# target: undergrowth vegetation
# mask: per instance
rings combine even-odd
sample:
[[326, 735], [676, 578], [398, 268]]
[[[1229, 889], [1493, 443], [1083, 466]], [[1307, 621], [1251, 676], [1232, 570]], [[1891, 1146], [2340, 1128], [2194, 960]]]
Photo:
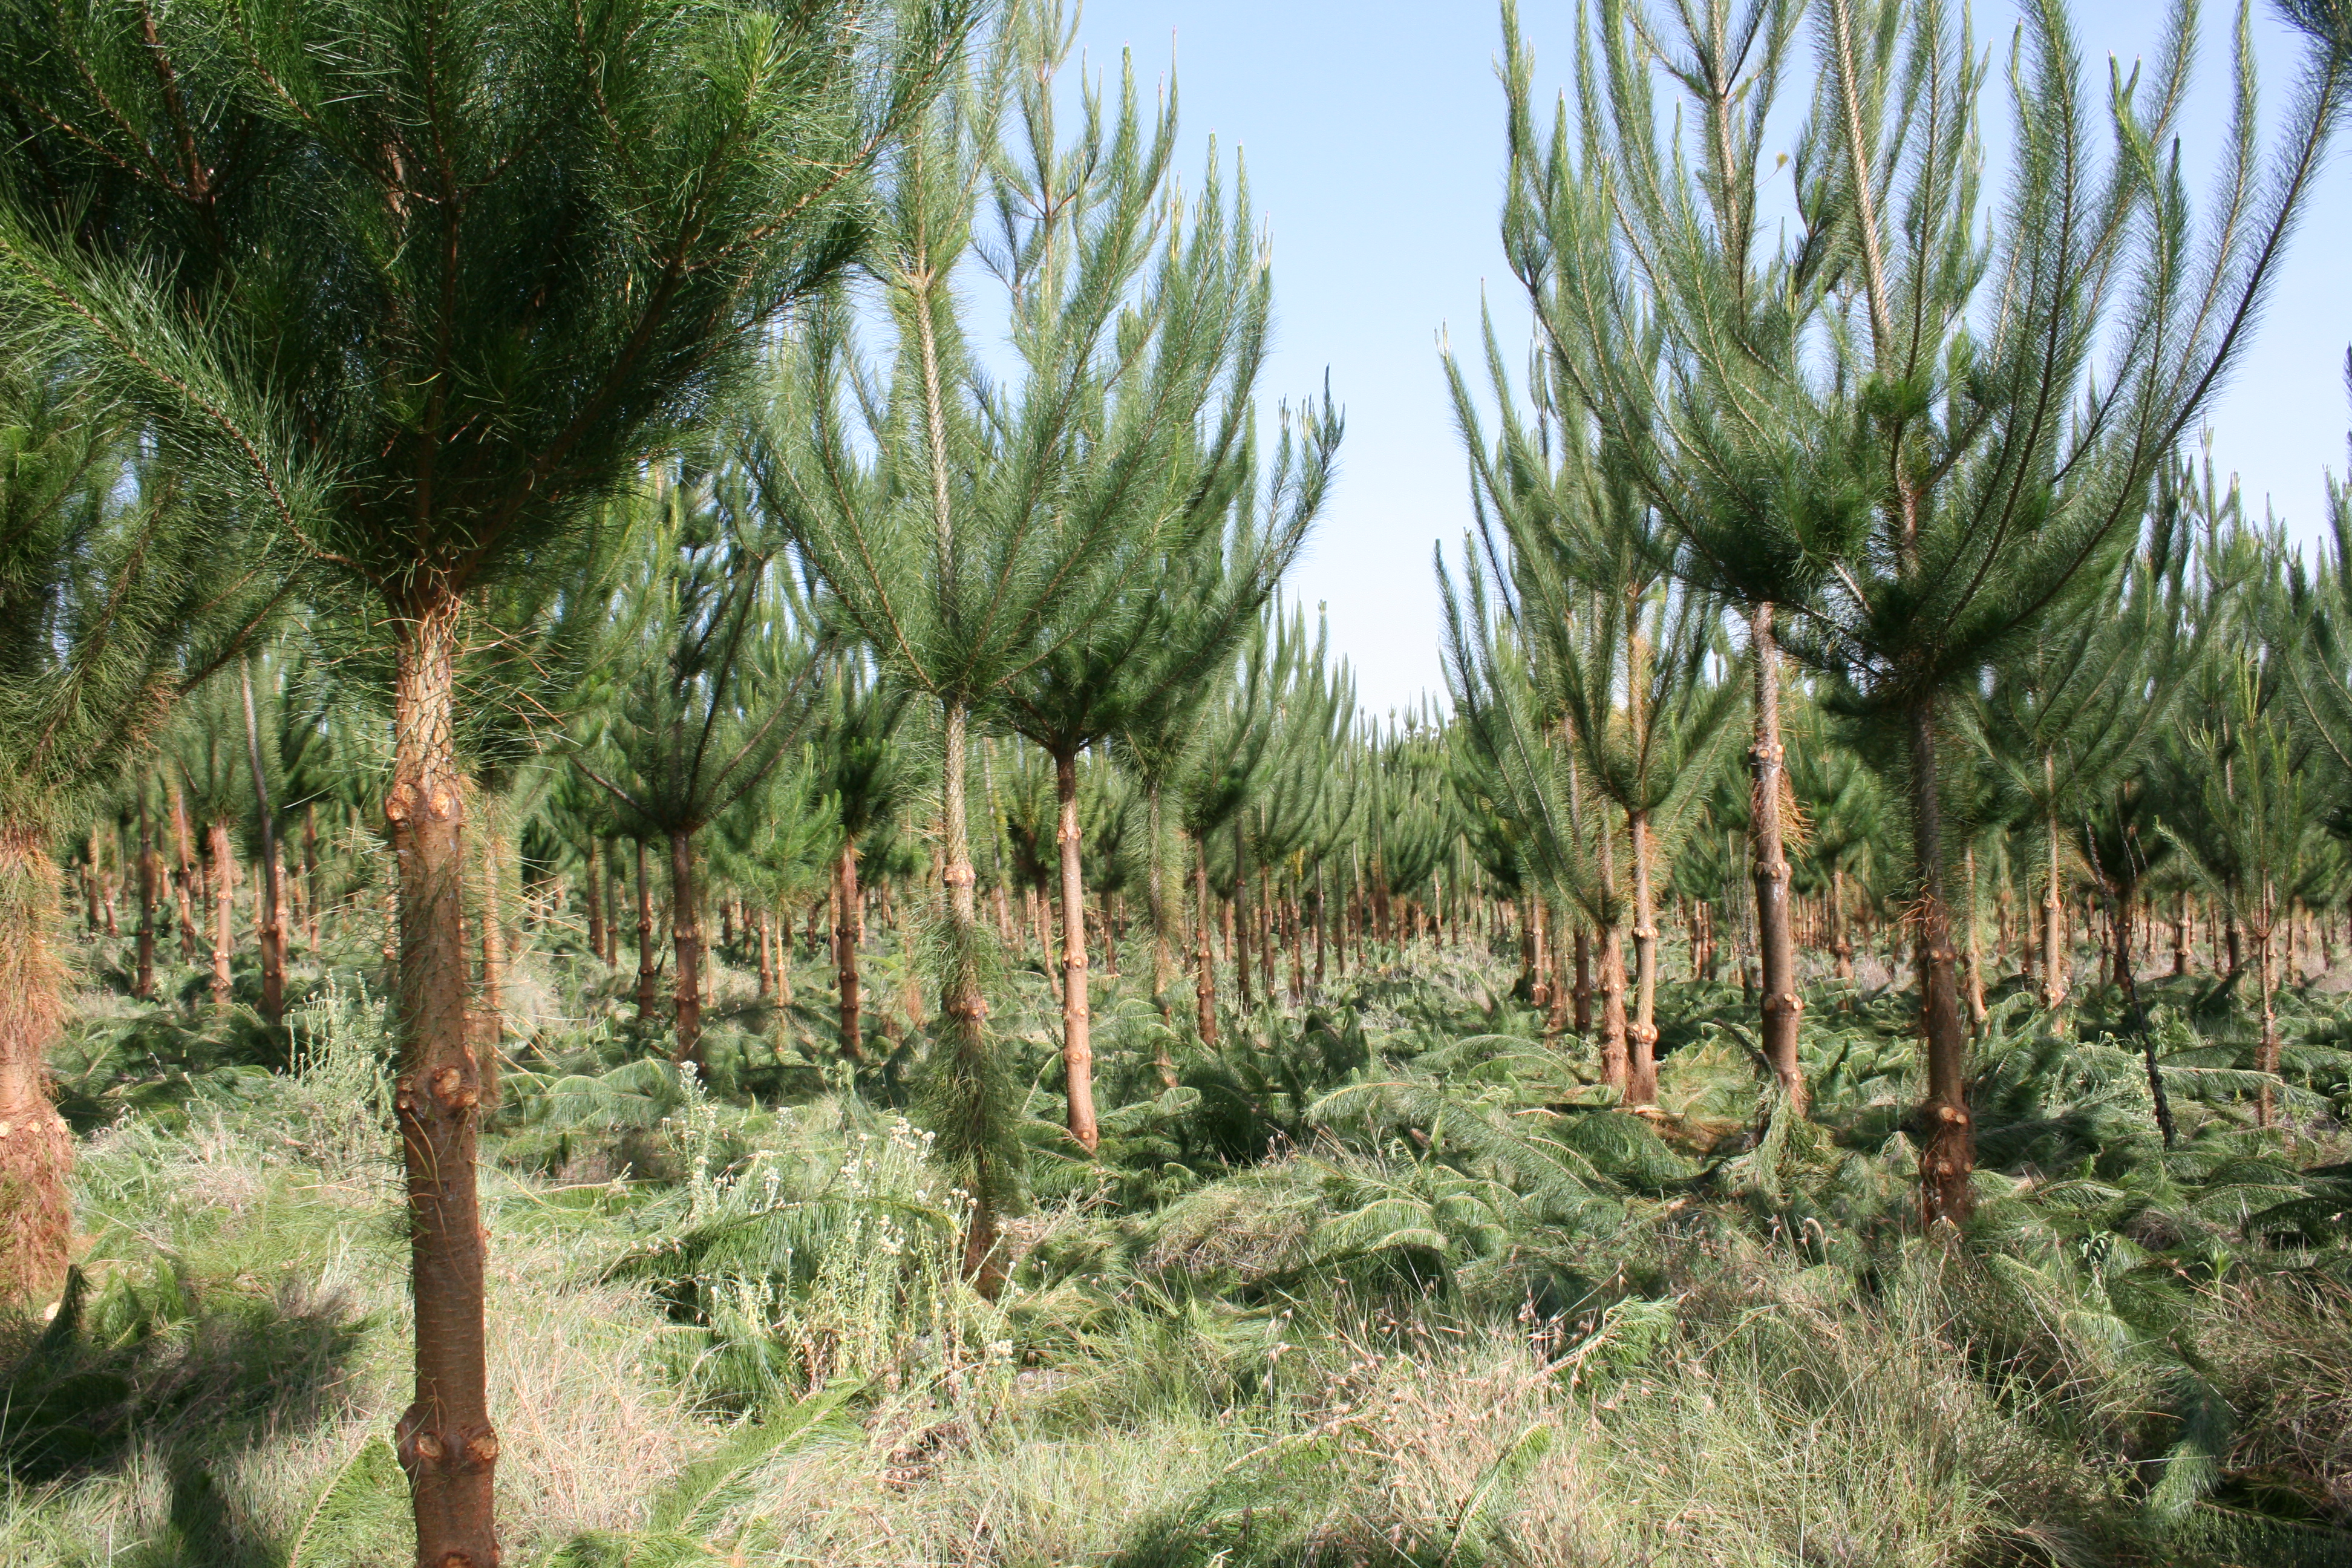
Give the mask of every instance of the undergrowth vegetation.
[[[502, 1511], [509, 1561], [572, 1568], [676, 1563], [2271, 1563], [2341, 1562], [2352, 1517], [2352, 1060], [2342, 1008], [2317, 986], [2288, 998], [2278, 1124], [2252, 1126], [2253, 1039], [2237, 1011], [2188, 980], [2147, 984], [2147, 1047], [2094, 996], [2059, 1040], [2026, 998], [1995, 995], [1977, 1055], [1978, 1203], [1966, 1237], [1923, 1235], [1916, 1211], [1917, 1071], [1905, 994], [1823, 984], [1802, 1043], [1813, 1113], [1796, 1118], [1769, 1092], [1736, 987], [1667, 985], [1659, 1112], [1620, 1110], [1586, 1047], [1509, 998], [1509, 955], [1423, 942], [1381, 954], [1311, 1005], [1228, 1008], [1212, 1049], [1133, 998], [1107, 1005], [1097, 1041], [1103, 1143], [1088, 1160], [1062, 1135], [1049, 992], [1016, 975], [1003, 1025], [1029, 1096], [1034, 1203], [1006, 1221], [1012, 1285], [991, 1301], [962, 1279], [960, 1236], [970, 1204], [907, 1110], [921, 1036], [855, 1066], [722, 966], [706, 1040], [709, 1086], [609, 1021], [604, 967], [551, 942], [534, 962], [548, 1002], [505, 1069], [484, 1165]], [[93, 987], [60, 1071], [78, 1137], [78, 1275], [55, 1316], [6, 1328], [5, 1563], [395, 1565], [407, 1556], [405, 1484], [383, 1436], [404, 1397], [406, 1258], [379, 991], [362, 969], [296, 968], [301, 999], [283, 1033], [120, 1009]], [[2153, 1115], [2151, 1058], [2177, 1123], [2168, 1145]]]

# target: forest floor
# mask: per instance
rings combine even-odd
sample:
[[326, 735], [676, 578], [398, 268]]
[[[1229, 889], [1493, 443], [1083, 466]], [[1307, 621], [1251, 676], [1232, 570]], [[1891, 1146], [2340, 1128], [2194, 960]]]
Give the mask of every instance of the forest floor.
[[[1761, 1100], [1738, 988], [1683, 979], [1662, 988], [1662, 1108], [1650, 1117], [1612, 1108], [1579, 1041], [1545, 1039], [1509, 957], [1419, 945], [1331, 979], [1320, 1002], [1228, 1011], [1215, 1050], [1165, 1025], [1128, 968], [1097, 982], [1103, 1149], [1087, 1160], [1062, 1140], [1049, 978], [1017, 967], [997, 1016], [1029, 1091], [1033, 1205], [1013, 1221], [1013, 1285], [991, 1303], [955, 1278], [961, 1196], [910, 1120], [908, 1052], [855, 1069], [836, 1058], [828, 973], [804, 952], [782, 1008], [719, 965], [708, 1088], [680, 1079], [625, 1015], [632, 978], [550, 942], [517, 971], [504, 1091], [482, 1167], [502, 1534], [509, 1564], [1649, 1564], [2316, 1563], [2352, 1563], [2352, 1010], [2324, 985], [2288, 994], [2279, 1125], [2255, 1129], [2246, 1009], [2211, 979], [2152, 980], [2144, 1037], [2093, 995], [2057, 1037], [2024, 999], [1998, 995], [1978, 1053], [1979, 1210], [1964, 1239], [1918, 1234], [1906, 1120], [1919, 1094], [1902, 994], [1812, 985], [1804, 1053], [1818, 1102], [1809, 1121]], [[0, 1564], [343, 1568], [406, 1562], [404, 1488], [384, 1439], [407, 1394], [406, 1257], [373, 972], [305, 963], [290, 1032], [205, 1012], [197, 972], [174, 971], [174, 1005], [131, 1005], [113, 943], [97, 943], [58, 1087], [79, 1142], [77, 1286], [56, 1316], [2, 1328]], [[866, 962], [876, 1016], [919, 1039], [921, 1004], [885, 932]], [[2153, 1117], [2151, 1060], [2179, 1122], [2168, 1147]]]

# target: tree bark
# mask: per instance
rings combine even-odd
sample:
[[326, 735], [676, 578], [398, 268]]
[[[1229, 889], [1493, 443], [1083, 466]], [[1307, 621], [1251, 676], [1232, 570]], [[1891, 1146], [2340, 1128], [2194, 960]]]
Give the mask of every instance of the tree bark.
[[1099, 1134], [1093, 1093], [1093, 1055], [1091, 1050], [1088, 960], [1086, 942], [1083, 874], [1075, 754], [1061, 754], [1055, 757], [1062, 933], [1063, 1016], [1067, 1130], [1072, 1140], [1091, 1155], [1099, 1146]]
[[604, 879], [597, 839], [592, 833], [587, 847], [586, 891], [588, 940], [593, 957], [603, 963], [608, 958], [605, 950], [606, 931], [604, 918]]
[[394, 1447], [411, 1484], [419, 1563], [437, 1568], [494, 1568], [500, 1559], [494, 1520], [494, 1473], [499, 1444], [487, 1403], [484, 1321], [485, 1237], [478, 1207], [476, 1159], [481, 1073], [467, 1036], [467, 966], [463, 915], [465, 792], [453, 758], [454, 669], [458, 605], [443, 599], [406, 617], [394, 678], [395, 764], [384, 807], [398, 875], [400, 1071], [394, 1095], [406, 1175], [415, 1322], [415, 1397], [397, 1424]]
[[1205, 837], [1194, 835], [1194, 877], [1197, 909], [1195, 962], [1196, 1030], [1203, 1046], [1213, 1049], [1217, 1039], [1213, 958], [1211, 946], [1211, 933], [1214, 915], [1205, 858]]
[[654, 929], [651, 891], [646, 842], [641, 838], [635, 840], [636, 898], [636, 952], [638, 969], [634, 1001], [639, 1023], [651, 1022], [658, 1006], [657, 985], [657, 965], [654, 951]]
[[305, 896], [304, 925], [307, 943], [315, 952], [321, 941], [322, 886], [319, 861], [315, 804], [305, 804], [302, 841]]
[[1234, 886], [1228, 911], [1231, 921], [1230, 954], [1240, 1005], [1245, 1015], [1255, 1006], [1249, 945], [1252, 915], [1248, 903], [1250, 868], [1246, 851], [1245, 830], [1238, 814], [1234, 824]]
[[1966, 921], [1965, 996], [1971, 1030], [1980, 1031], [1989, 1016], [1983, 996], [1982, 968], [1979, 940], [1977, 866], [1973, 844], [1963, 852], [1967, 881], [1968, 912]]
[[1828, 931], [1835, 977], [1843, 982], [1852, 982], [1854, 974], [1853, 960], [1854, 949], [1846, 919], [1845, 875], [1843, 868], [1833, 868], [1828, 905]]
[[1761, 984], [1760, 1022], [1764, 1053], [1794, 1114], [1805, 1115], [1809, 1098], [1798, 1051], [1803, 1003], [1797, 985], [1789, 895], [1791, 873], [1786, 856], [1780, 805], [1785, 757], [1780, 726], [1778, 655], [1771, 602], [1755, 605], [1750, 618], [1754, 690], [1751, 759], [1753, 780], [1750, 844]]
[[211, 867], [210, 879], [213, 912], [211, 997], [215, 1012], [227, 1013], [232, 1001], [232, 956], [235, 945], [233, 852], [227, 824], [224, 820], [206, 824], [206, 849]]
[[1910, 790], [1918, 888], [1915, 952], [1919, 978], [1928, 1095], [1921, 1112], [1926, 1130], [1920, 1154], [1922, 1215], [1926, 1223], [1966, 1221], [1971, 1207], [1970, 1179], [1974, 1164], [1973, 1124], [1967, 1100], [1967, 1037], [1960, 1013], [1943, 865], [1942, 820], [1935, 733], [1936, 713], [1933, 697], [1916, 698], [1908, 717]]
[[1635, 963], [1633, 1018], [1627, 1033], [1629, 1054], [1627, 1100], [1637, 1108], [1655, 1105], [1657, 1088], [1654, 1006], [1657, 978], [1659, 930], [1656, 923], [1651, 869], [1651, 847], [1647, 812], [1636, 811], [1628, 814], [1634, 914], [1633, 932]]
[[279, 849], [266, 773], [262, 760], [248, 658], [240, 664], [241, 690], [250, 773], [256, 799], [261, 859], [257, 893], [261, 912], [258, 945], [262, 979], [261, 1017], [274, 1026], [283, 1018], [286, 939], [284, 915], [279, 894]]
[[137, 936], [136, 968], [132, 994], [140, 1000], [152, 1000], [154, 994], [154, 921], [159, 863], [152, 839], [149, 809], [149, 780], [142, 769], [138, 780], [139, 888], [141, 912]]
[[[2047, 861], [2042, 910], [2041, 945], [2043, 956], [2041, 1001], [2045, 1011], [2056, 1015], [2067, 1000], [2067, 964], [2063, 959], [2063, 900], [2060, 885], [2062, 844], [2053, 795], [2045, 814], [2044, 827]], [[2053, 775], [2053, 759], [2045, 753], [2043, 763], [2046, 788]]]
[[480, 940], [481, 965], [481, 1002], [476, 1019], [476, 1052], [480, 1074], [482, 1105], [494, 1108], [499, 1102], [499, 1073], [500, 1045], [504, 1037], [509, 947], [504, 921], [503, 847], [499, 803], [493, 799], [480, 827], [481, 893]]
[[196, 863], [193, 832], [181, 787], [174, 782], [171, 787], [172, 815], [176, 865], [173, 884], [182, 961], [192, 965], [196, 962], [198, 936], [192, 901]]
[[[2274, 895], [2266, 882], [2262, 891], [2261, 921], [2250, 931], [2255, 949], [2258, 983], [2261, 988], [2261, 1031], [2256, 1066], [2259, 1072], [2274, 1076], [2280, 1069], [2281, 1044], [2275, 1010], [2273, 948], [2277, 924]], [[2276, 1114], [2273, 1085], [2264, 1080], [2258, 1091], [2257, 1125], [2265, 1129], [2273, 1125]]]
[[[942, 1017], [953, 1068], [974, 1093], [990, 1077], [986, 1030], [987, 1006], [980, 978], [975, 887], [965, 795], [968, 713], [960, 702], [945, 704], [942, 825], [943, 878], [948, 921], [949, 959], [942, 993]], [[962, 1272], [985, 1297], [992, 1300], [1001, 1292], [1007, 1275], [999, 1246], [998, 1179], [992, 1166], [995, 1156], [983, 1131], [970, 1152], [975, 1162]]]
[[1621, 927], [1610, 926], [1601, 932], [1601, 1048], [1603, 1083], [1619, 1092], [1622, 1100], [1631, 1100], [1626, 1001], [1627, 983]]
[[857, 852], [854, 840], [845, 840], [836, 862], [836, 893], [844, 915], [835, 927], [837, 995], [841, 1045], [844, 1055], [853, 1062], [865, 1060], [862, 1039], [862, 993], [856, 931], [847, 912], [856, 906], [859, 897]]
[[61, 880], [42, 824], [0, 821], [0, 1184], [8, 1199], [0, 1208], [0, 1300], [37, 1306], [54, 1298], [64, 1282], [71, 1232], [69, 1186], [74, 1142], [49, 1098], [47, 1058], [62, 1032], [68, 972], [52, 942], [63, 913]]
[[704, 1065], [701, 1048], [700, 931], [697, 892], [693, 878], [691, 831], [673, 828], [667, 835], [670, 864], [676, 1032], [673, 1059], [681, 1064], [691, 1064], [698, 1073]]
[[1590, 930], [1580, 921], [1574, 939], [1574, 981], [1570, 994], [1573, 1027], [1580, 1038], [1589, 1037], [1592, 1026], [1591, 1011], [1593, 986], [1591, 973], [1591, 935]]

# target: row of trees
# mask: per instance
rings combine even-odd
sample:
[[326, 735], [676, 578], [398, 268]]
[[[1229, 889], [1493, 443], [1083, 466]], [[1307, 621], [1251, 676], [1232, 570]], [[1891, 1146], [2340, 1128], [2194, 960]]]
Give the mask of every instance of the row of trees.
[[[1981, 1012], [1980, 911], [2036, 873], [2042, 1002], [2063, 1005], [2070, 878], [2101, 902], [2126, 989], [2134, 909], [2189, 891], [2253, 952], [2271, 1067], [2275, 944], [2289, 910], [2336, 904], [2309, 763], [2352, 757], [2344, 573], [2307, 577], [2174, 455], [2249, 331], [2344, 103], [2352, 29], [2339, 0], [2297, 0], [2310, 63], [2272, 156], [2242, 93], [2219, 200], [2195, 222], [2169, 141], [2191, 71], [2194, 16], [2095, 114], [2063, 8], [2033, 7], [2018, 43], [2015, 166], [1995, 223], [1977, 174], [1981, 59], [1960, 16], [1933, 1], [1720, 0], [1664, 24], [1609, 0], [1580, 32], [1574, 91], [1539, 130], [1530, 60], [1506, 6], [1507, 251], [1539, 329], [1523, 375], [1487, 331], [1484, 380], [1450, 365], [1479, 521], [1448, 590], [1452, 712], [1361, 725], [1346, 673], [1276, 589], [1328, 498], [1342, 426], [1328, 395], [1260, 418], [1271, 275], [1237, 167], [1177, 189], [1174, 97], [1060, 81], [1076, 23], [1045, 0], [1012, 5], [981, 43], [971, 5], [400, 4], [62, 7], [28, 0], [0, 14], [11, 148], [0, 170], [0, 1145], [10, 1295], [51, 1293], [65, 1269], [70, 1144], [43, 1080], [64, 1016], [60, 848], [91, 895], [129, 863], [140, 880], [143, 991], [164, 890], [217, 1005], [232, 989], [238, 864], [251, 860], [264, 1017], [282, 1008], [291, 910], [306, 928], [384, 887], [416, 1317], [416, 1396], [398, 1426], [424, 1563], [497, 1563], [475, 1146], [498, 1086], [513, 886], [555, 879], [610, 963], [625, 879], [635, 891], [636, 1008], [699, 1067], [709, 915], [743, 931], [774, 984], [796, 909], [832, 906], [841, 1054], [866, 1055], [859, 935], [877, 893], [922, 923], [937, 989], [919, 1081], [939, 1150], [972, 1198], [966, 1271], [1002, 1285], [998, 1222], [1024, 1184], [1020, 1102], [989, 1009], [1014, 894], [1055, 906], [1066, 1134], [1093, 1151], [1092, 957], [1135, 930], [1171, 1019], [1188, 948], [1196, 1037], [1216, 1044], [1223, 973], [1241, 1005], [1311, 989], [1305, 958], [1427, 932], [1518, 944], [1526, 993], [1562, 1032], [1597, 1027], [1601, 1079], [1636, 1106], [1654, 1100], [1667, 917], [1681, 910], [1696, 967], [1725, 930], [1754, 962], [1763, 1057], [1802, 1111], [1801, 933], [1846, 967], [1856, 912], [1912, 942], [1926, 1043], [1921, 1201], [1932, 1219], [1968, 1212], [1968, 1015]], [[1813, 68], [1796, 143], [1791, 239], [1766, 238], [1766, 134], [1810, 39]], [[652, 863], [666, 873], [670, 998], [660, 1000]], [[331, 891], [319, 868], [338, 851], [389, 862]]]

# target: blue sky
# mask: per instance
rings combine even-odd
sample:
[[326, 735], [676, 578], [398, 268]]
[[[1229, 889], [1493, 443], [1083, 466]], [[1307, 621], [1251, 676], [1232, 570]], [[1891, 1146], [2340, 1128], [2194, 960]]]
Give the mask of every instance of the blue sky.
[[[1349, 417], [1340, 480], [1291, 590], [1328, 607], [1334, 645], [1354, 663], [1362, 704], [1376, 713], [1442, 689], [1439, 603], [1429, 562], [1433, 542], [1458, 542], [1470, 513], [1435, 345], [1441, 328], [1474, 342], [1483, 287], [1504, 307], [1512, 285], [1495, 237], [1502, 167], [1496, 6], [1473, 0], [1091, 0], [1078, 34], [1094, 67], [1115, 70], [1119, 48], [1131, 45], [1147, 82], [1176, 65], [1188, 169], [1198, 170], [1209, 136], [1244, 152], [1255, 204], [1272, 228], [1279, 329], [1265, 395], [1297, 399], [1320, 387], [1326, 369]], [[2260, 334], [2210, 416], [2218, 464], [2240, 474], [2256, 511], [2268, 495], [2300, 539], [2317, 537], [2326, 469], [2344, 472], [2347, 416], [2341, 365], [2352, 328], [2352, 174], [2339, 153], [2305, 221]], [[2208, 3], [2198, 82], [2183, 143], [2198, 193], [2220, 146], [2234, 5]], [[2108, 52], [2129, 59], [2151, 46], [2167, 7], [2143, 0], [2076, 0], [2077, 29], [2091, 74]], [[1564, 87], [1570, 73], [1574, 0], [1521, 0], [1542, 90]], [[2266, 121], [2283, 110], [2296, 59], [2294, 40], [2265, 8], [2253, 20]], [[1978, 36], [2007, 48], [2015, 0], [1977, 0]], [[1995, 121], [2006, 114], [2006, 79], [1997, 67], [1986, 110]]]

